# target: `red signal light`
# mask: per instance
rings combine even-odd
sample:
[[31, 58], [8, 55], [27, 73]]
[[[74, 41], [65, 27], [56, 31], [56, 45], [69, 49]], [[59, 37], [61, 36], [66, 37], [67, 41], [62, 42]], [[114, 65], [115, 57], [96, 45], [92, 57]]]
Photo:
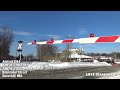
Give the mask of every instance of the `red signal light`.
[[36, 40], [35, 39], [32, 43], [32, 44], [36, 44]]
[[36, 40], [33, 41], [36, 42]]
[[90, 37], [94, 37], [94, 34], [92, 33], [91, 32]]
[[51, 41], [54, 41], [54, 38], [51, 38]]

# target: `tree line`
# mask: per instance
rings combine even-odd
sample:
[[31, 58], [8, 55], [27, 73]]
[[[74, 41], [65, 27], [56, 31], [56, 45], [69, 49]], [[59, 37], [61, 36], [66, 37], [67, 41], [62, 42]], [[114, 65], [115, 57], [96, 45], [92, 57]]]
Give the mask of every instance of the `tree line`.
[[112, 57], [118, 59], [120, 59], [120, 52], [112, 52], [110, 53], [89, 53], [86, 55], [95, 56], [99, 56]]
[[3, 59], [8, 59], [12, 56], [8, 55], [10, 54], [10, 50], [12, 43], [14, 40], [14, 35], [12, 30], [10, 30], [12, 29], [6, 26], [2, 26], [1, 28], [0, 26], [0, 60]]

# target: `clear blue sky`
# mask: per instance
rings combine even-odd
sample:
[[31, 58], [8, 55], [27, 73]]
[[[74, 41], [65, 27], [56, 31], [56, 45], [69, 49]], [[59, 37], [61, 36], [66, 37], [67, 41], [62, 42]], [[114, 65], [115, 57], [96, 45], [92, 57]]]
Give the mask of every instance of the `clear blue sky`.
[[[76, 38], [89, 37], [90, 32], [95, 34], [95, 36], [120, 35], [120, 11], [0, 11], [0, 26], [4, 25], [8, 25], [9, 26], [14, 30], [15, 38], [14, 42], [12, 45], [10, 54], [15, 55], [16, 45], [18, 40], [23, 40], [24, 42], [23, 49], [23, 53], [24, 55], [33, 54], [35, 55], [36, 53], [35, 45], [29, 45], [28, 47], [27, 43], [32, 41], [35, 40], [48, 40], [52, 38], [52, 37], [55, 39], [65, 39], [69, 34], [74, 37]], [[87, 44], [83, 45], [85, 52], [105, 52], [120, 51], [120, 45], [119, 43], [117, 44]], [[65, 47], [65, 45], [57, 45], [59, 49], [64, 49]], [[73, 44], [73, 47], [77, 48], [78, 47], [81, 45], [77, 44]]]

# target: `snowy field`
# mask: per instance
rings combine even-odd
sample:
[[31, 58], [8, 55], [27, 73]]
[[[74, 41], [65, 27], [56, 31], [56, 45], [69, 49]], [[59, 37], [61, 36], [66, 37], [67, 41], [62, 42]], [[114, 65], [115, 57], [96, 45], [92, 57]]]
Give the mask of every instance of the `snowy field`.
[[[99, 62], [95, 60], [93, 61], [95, 62], [22, 62], [20, 63], [25, 65], [25, 67], [19, 67], [22, 69], [31, 71], [34, 70], [44, 70], [59, 69], [65, 69], [75, 67], [85, 67], [100, 66], [110, 66], [112, 65], [105, 62]], [[4, 67], [3, 66], [2, 62], [1, 64], [0, 62], [0, 68]], [[2, 70], [1, 68], [0, 70]]]
[[112, 65], [105, 62], [33, 62], [27, 65], [27, 67], [28, 70], [45, 70], [58, 69], [65, 69], [75, 67], [84, 67], [97, 66], [110, 66]]

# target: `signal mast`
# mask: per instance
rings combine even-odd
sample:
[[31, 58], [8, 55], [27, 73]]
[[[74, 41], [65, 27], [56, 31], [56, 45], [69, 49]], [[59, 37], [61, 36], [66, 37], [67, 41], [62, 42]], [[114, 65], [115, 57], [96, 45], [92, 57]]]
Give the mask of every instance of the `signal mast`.
[[21, 41], [18, 41], [18, 43], [16, 53], [16, 58], [17, 56], [17, 51], [19, 53], [20, 59], [21, 60], [22, 51], [23, 41], [19, 40]]

